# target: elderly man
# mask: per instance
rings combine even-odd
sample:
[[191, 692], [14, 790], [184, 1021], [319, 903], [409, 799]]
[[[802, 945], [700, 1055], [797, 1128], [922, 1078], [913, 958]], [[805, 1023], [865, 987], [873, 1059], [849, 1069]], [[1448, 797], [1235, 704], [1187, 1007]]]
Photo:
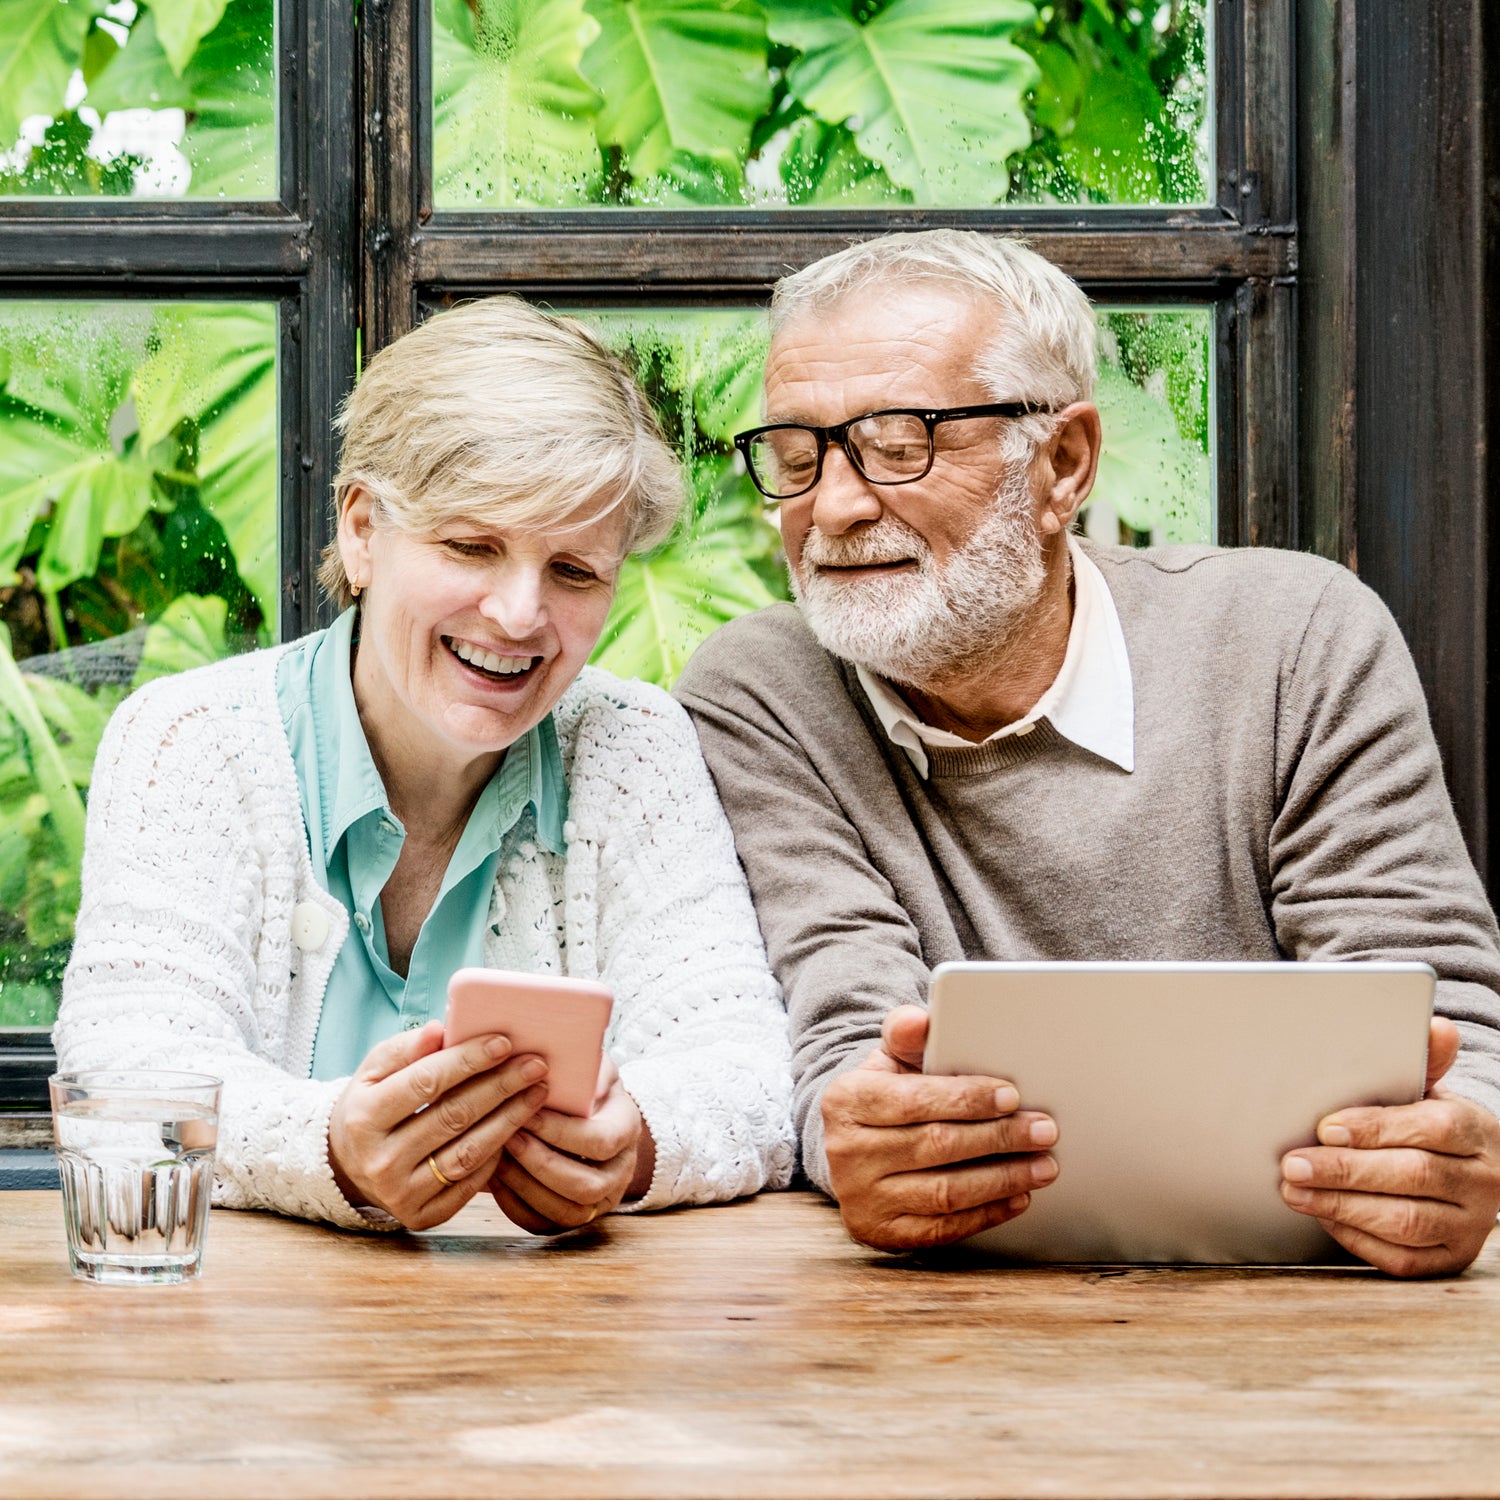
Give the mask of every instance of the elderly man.
[[1284, 1158], [1282, 1196], [1361, 1258], [1398, 1276], [1454, 1273], [1476, 1256], [1500, 1206], [1500, 957], [1495, 921], [1456, 828], [1413, 663], [1381, 602], [1342, 567], [1308, 556], [1253, 549], [1096, 547], [1071, 532], [1100, 455], [1092, 309], [1071, 280], [1015, 242], [944, 230], [865, 242], [782, 280], [774, 298], [764, 426], [736, 439], [760, 488], [777, 502], [797, 601], [728, 625], [700, 649], [680, 682], [736, 835], [793, 1025], [805, 1169], [835, 1197], [854, 1237], [889, 1250], [948, 1243], [1019, 1215], [1055, 1176], [1058, 1127], [999, 1079], [922, 1077], [927, 976], [939, 961], [962, 959], [1423, 959], [1440, 974], [1426, 1098], [1412, 1106], [1344, 1109], [1320, 1122], [1319, 1143]]

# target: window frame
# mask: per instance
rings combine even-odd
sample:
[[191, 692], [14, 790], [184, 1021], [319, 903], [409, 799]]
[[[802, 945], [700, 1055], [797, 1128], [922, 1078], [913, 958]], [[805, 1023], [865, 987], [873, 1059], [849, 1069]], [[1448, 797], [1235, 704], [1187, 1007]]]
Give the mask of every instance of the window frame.
[[[1487, 586], [1496, 537], [1487, 520], [1491, 470], [1484, 441], [1498, 409], [1500, 346], [1486, 337], [1487, 315], [1500, 312], [1500, 107], [1486, 99], [1485, 79], [1500, 80], [1500, 16], [1485, 24], [1480, 0], [1393, 15], [1360, 0], [1214, 0], [1215, 201], [1203, 207], [861, 211], [629, 210], [434, 214], [431, 201], [428, 0], [365, 0], [348, 10], [316, 0], [278, 0], [280, 191], [277, 201], [238, 204], [85, 200], [0, 202], [0, 296], [255, 298], [279, 305], [281, 634], [288, 639], [332, 617], [315, 584], [336, 457], [332, 418], [355, 377], [357, 323], [369, 354], [408, 329], [425, 306], [505, 290], [554, 300], [667, 304], [763, 301], [781, 270], [882, 231], [950, 225], [1021, 234], [1099, 299], [1121, 304], [1208, 303], [1214, 308], [1219, 542], [1303, 548], [1349, 563], [1388, 600], [1405, 630], [1427, 691], [1460, 823], [1482, 873], [1493, 868], [1488, 792], [1489, 648], [1497, 635]], [[0, 1111], [44, 1108], [51, 1049], [37, 1031], [0, 1030]], [[1404, 203], [1459, 203], [1460, 222], [1401, 223]], [[1385, 336], [1392, 319], [1442, 349], [1412, 369], [1408, 349]]]
[[[359, 271], [355, 179], [349, 164], [357, 159], [357, 43], [353, 17], [323, 0], [277, 0], [278, 192], [276, 199], [236, 202], [107, 198], [0, 200], [0, 298], [65, 301], [176, 300], [273, 302], [277, 308], [280, 592], [278, 629], [283, 640], [302, 634], [317, 622], [316, 567], [329, 533], [327, 501], [335, 458], [331, 422], [355, 375]], [[0, 1028], [0, 1145], [33, 1138], [25, 1122], [47, 1108], [46, 1077], [56, 1067], [48, 1028]]]

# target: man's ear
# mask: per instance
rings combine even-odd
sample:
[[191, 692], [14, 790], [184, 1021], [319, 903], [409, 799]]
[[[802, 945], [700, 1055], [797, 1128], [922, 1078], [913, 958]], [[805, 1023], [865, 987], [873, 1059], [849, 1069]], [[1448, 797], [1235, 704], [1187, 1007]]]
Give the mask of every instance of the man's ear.
[[372, 571], [370, 541], [373, 530], [373, 497], [360, 485], [354, 484], [344, 493], [337, 523], [337, 542], [347, 578], [354, 584], [367, 587]]
[[1090, 402], [1075, 402], [1061, 412], [1057, 428], [1045, 448], [1046, 461], [1043, 465], [1039, 528], [1043, 536], [1066, 531], [1091, 491], [1095, 480], [1102, 443], [1102, 427], [1098, 409]]

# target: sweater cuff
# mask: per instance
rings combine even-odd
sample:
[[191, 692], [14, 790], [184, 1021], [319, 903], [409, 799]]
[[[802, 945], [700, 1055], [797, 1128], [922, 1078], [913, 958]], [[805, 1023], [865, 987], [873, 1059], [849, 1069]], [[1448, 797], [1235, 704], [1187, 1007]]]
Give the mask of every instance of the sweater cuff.
[[673, 1121], [670, 1106], [651, 1085], [649, 1066], [640, 1061], [624, 1063], [619, 1070], [622, 1085], [635, 1103], [641, 1115], [644, 1126], [651, 1133], [654, 1149], [653, 1178], [642, 1197], [623, 1201], [613, 1212], [622, 1214], [650, 1211], [670, 1206], [682, 1199], [672, 1191], [683, 1165], [684, 1148], [672, 1129]]

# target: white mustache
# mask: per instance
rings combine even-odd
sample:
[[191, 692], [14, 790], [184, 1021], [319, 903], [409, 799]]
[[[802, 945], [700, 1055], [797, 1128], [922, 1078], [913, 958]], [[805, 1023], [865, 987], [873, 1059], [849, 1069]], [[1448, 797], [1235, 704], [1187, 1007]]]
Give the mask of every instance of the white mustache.
[[891, 517], [886, 517], [870, 529], [844, 536], [829, 537], [812, 528], [804, 541], [803, 561], [814, 566], [868, 566], [907, 560], [925, 563], [930, 551], [924, 539], [913, 529]]

